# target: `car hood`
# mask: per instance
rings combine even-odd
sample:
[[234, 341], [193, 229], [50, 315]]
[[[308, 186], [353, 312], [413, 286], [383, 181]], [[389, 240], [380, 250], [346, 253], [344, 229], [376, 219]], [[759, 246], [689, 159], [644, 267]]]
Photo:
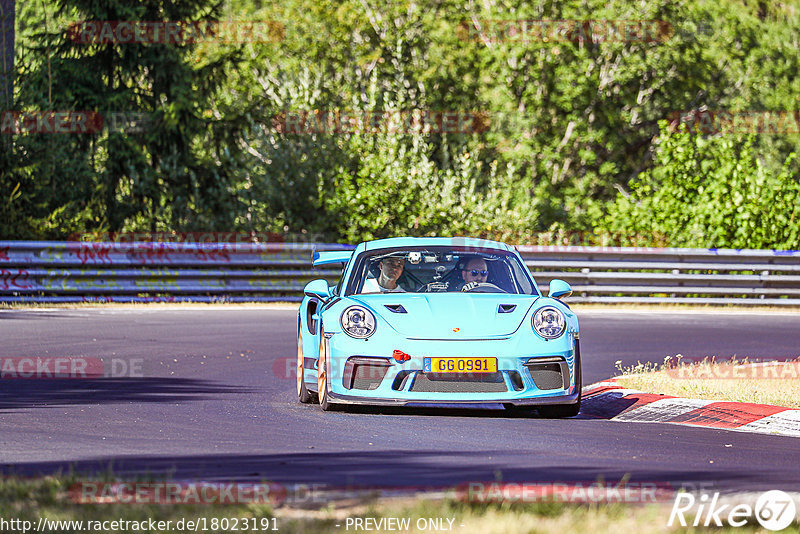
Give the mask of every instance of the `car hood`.
[[[508, 336], [518, 329], [538, 296], [530, 295], [442, 293], [424, 294], [383, 293], [377, 294], [350, 296], [352, 300], [362, 304], [371, 309], [378, 317], [379, 324], [384, 321], [405, 337], [420, 339], [438, 339], [455, 340], [482, 339]], [[406, 312], [399, 311], [398, 306]]]

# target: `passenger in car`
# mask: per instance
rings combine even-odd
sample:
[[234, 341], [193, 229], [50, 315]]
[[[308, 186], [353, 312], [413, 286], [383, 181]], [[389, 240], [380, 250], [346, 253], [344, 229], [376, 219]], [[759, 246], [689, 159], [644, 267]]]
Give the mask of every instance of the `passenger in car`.
[[406, 292], [397, 282], [398, 278], [402, 275], [405, 264], [404, 258], [395, 256], [391, 256], [382, 259], [379, 265], [380, 270], [377, 278], [367, 278], [362, 289], [362, 293], [395, 292]]

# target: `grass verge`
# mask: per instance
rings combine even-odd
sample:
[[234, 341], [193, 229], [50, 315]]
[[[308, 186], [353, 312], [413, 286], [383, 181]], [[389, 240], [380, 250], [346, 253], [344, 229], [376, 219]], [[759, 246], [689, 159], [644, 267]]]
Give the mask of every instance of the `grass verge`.
[[[41, 517], [49, 521], [81, 521], [82, 525], [48, 524], [40, 531], [70, 534], [84, 532], [184, 533], [196, 531], [184, 523], [189, 520], [202, 523], [199, 532], [280, 532], [284, 533], [371, 532], [436, 532], [447, 531], [461, 534], [597, 532], [767, 532], [754, 523], [741, 528], [702, 529], [667, 526], [672, 504], [668, 502], [641, 504], [573, 504], [560, 502], [504, 503], [472, 503], [450, 497], [435, 499], [416, 497], [381, 499], [338, 507], [332, 502], [320, 509], [272, 508], [267, 504], [203, 505], [129, 504], [122, 503], [80, 504], [71, 499], [70, 491], [79, 480], [70, 475], [28, 479], [16, 477], [0, 477], [0, 520], [7, 521], [2, 532], [21, 532], [27, 524], [27, 532], [33, 532]], [[396, 524], [384, 523], [384, 528], [355, 528], [354, 521], [359, 518], [376, 520], [393, 518]], [[151, 522], [170, 521], [170, 526], [151, 527]], [[405, 519], [407, 528], [397, 529], [399, 519]], [[795, 522], [786, 532], [800, 532]], [[182, 519], [183, 528], [177, 526]], [[239, 522], [233, 529], [233, 521]]]
[[800, 409], [800, 359], [782, 362], [769, 362], [753, 361], [747, 358], [718, 359], [714, 357], [690, 359], [677, 355], [665, 359], [663, 363], [641, 363], [624, 369], [618, 361], [617, 368], [621, 375], [614, 378], [622, 387], [674, 396], [712, 400], [766, 404]]

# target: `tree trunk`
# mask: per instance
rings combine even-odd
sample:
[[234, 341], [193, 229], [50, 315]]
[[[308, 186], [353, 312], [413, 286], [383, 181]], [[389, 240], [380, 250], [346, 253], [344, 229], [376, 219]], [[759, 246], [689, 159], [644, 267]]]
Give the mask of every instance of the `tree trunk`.
[[14, 60], [15, 0], [0, 0], [0, 109], [11, 110], [13, 104]]

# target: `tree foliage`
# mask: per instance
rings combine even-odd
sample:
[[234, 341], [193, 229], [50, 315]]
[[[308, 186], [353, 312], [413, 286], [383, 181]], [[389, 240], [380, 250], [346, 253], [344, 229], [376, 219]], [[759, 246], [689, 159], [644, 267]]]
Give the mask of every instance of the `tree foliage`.
[[[58, 10], [48, 14], [44, 3], [23, 3], [18, 11], [17, 96], [18, 108], [142, 112], [153, 119], [145, 130], [79, 136], [5, 135], [0, 196], [0, 234], [9, 237], [58, 237], [84, 230], [208, 230], [312, 232], [330, 240], [355, 241], [382, 236], [474, 234], [525, 243], [541, 232], [600, 232], [630, 244], [797, 247], [795, 205], [797, 135], [687, 134], [660, 129], [658, 122], [687, 110], [792, 110], [800, 92], [800, 6], [795, 2], [772, 3], [746, 0], [655, 0], [641, 4], [620, 0], [518, 1], [374, 0], [108, 0], [57, 0]], [[270, 42], [182, 44], [78, 44], [65, 37], [64, 27], [77, 20], [208, 20], [269, 21], [283, 28]], [[336, 111], [468, 111], [487, 117], [486, 129], [463, 133], [286, 132], [275, 124], [285, 114]], [[526, 21], [538, 30], [563, 20], [584, 21], [581, 34], [501, 33]], [[621, 21], [644, 21], [651, 34], [643, 35]], [[688, 186], [692, 180], [702, 183], [703, 194]], [[591, 34], [589, 21], [606, 21]]]
[[662, 123], [662, 132], [657, 144], [655, 165], [632, 182], [630, 195], [619, 195], [598, 227], [601, 231], [620, 236], [625, 245], [648, 244], [655, 240], [681, 247], [752, 248], [800, 249], [800, 184], [797, 179], [798, 163], [794, 154], [788, 157], [779, 172], [774, 173], [768, 170], [756, 153], [753, 139], [737, 140], [727, 136], [706, 138], [688, 133], [684, 127], [679, 131], [670, 131], [666, 123]]
[[[17, 107], [23, 111], [90, 111], [102, 117], [104, 127], [97, 133], [74, 132], [70, 134], [32, 133], [15, 136], [12, 152], [16, 164], [8, 181], [20, 184], [19, 210], [13, 211], [16, 228], [7, 229], [22, 236], [55, 237], [78, 231], [140, 229], [230, 228], [239, 204], [230, 189], [230, 177], [236, 165], [229, 156], [225, 138], [238, 127], [235, 120], [217, 119], [210, 112], [214, 98], [225, 80], [223, 68], [235, 58], [229, 52], [200, 62], [194, 57], [194, 44], [81, 42], [70, 38], [68, 31], [51, 29], [44, 25], [32, 38], [33, 45], [23, 49], [20, 59]], [[221, 6], [201, 0], [166, 1], [162, 0], [97, 2], [89, 0], [59, 0], [53, 16], [58, 20], [99, 21], [218, 20]]]

